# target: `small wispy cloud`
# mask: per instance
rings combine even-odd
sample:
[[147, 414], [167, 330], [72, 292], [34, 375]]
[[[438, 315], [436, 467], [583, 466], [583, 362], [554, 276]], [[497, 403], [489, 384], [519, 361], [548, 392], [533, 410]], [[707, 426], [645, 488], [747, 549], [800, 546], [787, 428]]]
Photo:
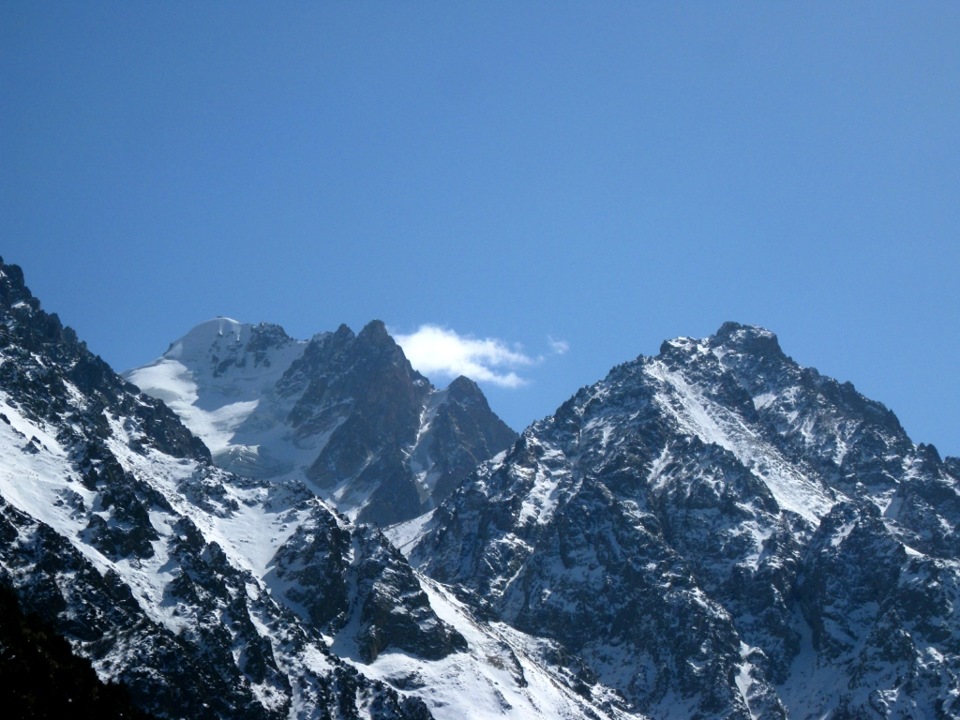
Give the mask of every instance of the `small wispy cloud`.
[[569, 351], [569, 344], [567, 341], [554, 339], [554, 338], [548, 335], [548, 340], [553, 354], [562, 355]]
[[478, 382], [487, 382], [506, 388], [517, 388], [528, 382], [515, 371], [535, 364], [543, 358], [532, 358], [518, 349], [512, 348], [502, 340], [491, 338], [480, 339], [461, 335], [450, 329], [428, 324], [422, 326], [413, 334], [394, 334], [395, 339], [414, 368], [428, 376], [437, 375], [454, 377], [464, 375]]

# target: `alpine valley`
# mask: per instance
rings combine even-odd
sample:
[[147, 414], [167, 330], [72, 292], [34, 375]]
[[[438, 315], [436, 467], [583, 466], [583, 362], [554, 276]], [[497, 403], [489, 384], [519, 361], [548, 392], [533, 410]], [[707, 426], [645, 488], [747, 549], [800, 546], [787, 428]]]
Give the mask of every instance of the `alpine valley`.
[[[121, 685], [137, 709], [162, 718], [363, 718], [402, 719], [567, 718], [589, 720], [960, 718], [960, 461], [909, 439], [892, 411], [787, 356], [768, 330], [727, 322], [711, 338], [668, 340], [657, 355], [626, 362], [517, 436], [494, 414], [476, 383], [461, 377], [440, 390], [414, 370], [380, 321], [296, 340], [277, 326], [215, 318], [188, 331], [154, 362], [118, 375], [30, 294], [19, 266], [0, 263], [0, 580], [33, 623], [68, 641], [74, 655], [104, 681]], [[24, 683], [19, 648], [23, 619], [11, 610], [0, 617], [0, 690]], [[22, 717], [36, 717], [30, 697], [15, 706]]]

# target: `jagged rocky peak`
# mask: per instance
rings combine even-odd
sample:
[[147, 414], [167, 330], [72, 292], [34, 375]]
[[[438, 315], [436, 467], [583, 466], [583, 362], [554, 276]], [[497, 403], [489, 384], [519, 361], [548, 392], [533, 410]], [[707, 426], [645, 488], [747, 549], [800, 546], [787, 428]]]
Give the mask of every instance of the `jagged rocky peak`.
[[486, 399], [476, 382], [465, 376], [461, 375], [454, 379], [448, 386], [447, 391], [450, 397], [465, 402], [470, 402], [487, 403]]
[[[413, 371], [380, 322], [295, 341], [276, 326], [246, 326], [220, 318], [186, 335], [179, 347], [129, 376], [163, 397], [203, 434], [221, 469], [171, 411], [115, 376], [29, 294], [18, 268], [0, 264], [0, 582], [88, 659], [102, 678], [126, 683], [138, 704], [168, 718], [358, 718], [565, 717], [594, 720], [960, 718], [960, 462], [909, 440], [889, 410], [786, 356], [766, 330], [729, 324], [708, 339], [670, 341], [659, 355], [622, 364], [513, 441], [472, 381], [460, 378], [441, 390]], [[334, 512], [317, 494], [337, 501], [352, 517], [386, 523], [436, 505], [436, 512], [390, 528], [385, 533]], [[409, 549], [421, 572], [411, 567], [398, 548]]]
[[389, 334], [387, 330], [384, 322], [378, 319], [374, 319], [367, 323], [361, 331], [359, 337], [372, 345], [377, 345], [391, 348], [398, 347], [393, 339]]
[[505, 449], [516, 437], [491, 410], [477, 385], [467, 380], [454, 381], [452, 388], [438, 390], [412, 366], [380, 320], [371, 321], [356, 335], [347, 325], [304, 341], [292, 339], [278, 325], [248, 325], [219, 317], [195, 327], [154, 362], [125, 374], [145, 392], [164, 400], [210, 447], [217, 464], [237, 473], [279, 481], [308, 478], [316, 492], [352, 517], [384, 525], [410, 518], [437, 505], [477, 463]]
[[32, 310], [38, 310], [40, 306], [39, 301], [35, 299], [26, 287], [22, 270], [19, 266], [5, 263], [0, 256], [0, 298], [5, 306], [12, 308], [18, 304], [23, 303]]
[[777, 336], [772, 332], [759, 326], [741, 324], [736, 322], [728, 321], [721, 326], [717, 333], [709, 338], [710, 344], [715, 347], [726, 347], [756, 354], [769, 354], [782, 355]]
[[[410, 557], [435, 579], [464, 587], [477, 611], [530, 633], [555, 640], [601, 682], [615, 689], [626, 707], [654, 718], [698, 718], [957, 717], [954, 679], [960, 669], [960, 607], [938, 599], [960, 595], [960, 486], [953, 461], [912, 443], [888, 408], [784, 355], [773, 332], [729, 322], [705, 340], [681, 338], [664, 343], [660, 354], [619, 365], [603, 380], [578, 392], [551, 417], [528, 428], [509, 452], [480, 468], [433, 513]], [[938, 600], [920, 603], [923, 591]]]
[[[163, 403], [142, 395], [93, 356], [28, 294], [18, 270], [0, 263], [0, 586], [13, 589], [24, 608], [68, 639], [74, 650], [90, 661], [101, 679], [125, 684], [137, 705], [162, 717], [261, 719], [339, 717], [426, 720], [433, 715], [410, 687], [403, 694], [364, 670], [383, 655], [398, 655], [412, 677], [425, 662], [440, 662], [467, 649], [464, 637], [436, 614], [411, 567], [375, 528], [350, 524], [298, 482], [273, 483], [232, 475], [213, 466], [204, 447]], [[236, 338], [230, 327], [203, 340]]]
[[689, 363], [693, 361], [705, 361], [722, 362], [726, 359], [726, 365], [749, 363], [754, 367], [758, 364], [777, 364], [791, 361], [781, 350], [777, 336], [772, 332], [759, 326], [742, 324], [728, 321], [723, 324], [715, 334], [703, 339], [681, 337], [664, 341], [661, 346], [658, 358], [665, 362]]

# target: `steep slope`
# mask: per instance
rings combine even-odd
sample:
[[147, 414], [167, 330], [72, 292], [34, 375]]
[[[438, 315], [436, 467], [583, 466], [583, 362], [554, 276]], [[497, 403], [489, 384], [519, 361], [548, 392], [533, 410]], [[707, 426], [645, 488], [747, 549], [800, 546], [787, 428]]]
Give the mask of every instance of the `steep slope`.
[[477, 464], [509, 446], [517, 437], [490, 409], [477, 385], [463, 377], [438, 391], [411, 366], [379, 320], [369, 323], [357, 336], [346, 326], [303, 342], [291, 339], [278, 325], [244, 325], [223, 317], [198, 325], [153, 363], [125, 374], [146, 393], [165, 401], [210, 448], [218, 466], [241, 474], [280, 481], [307, 477], [316, 493], [353, 518], [383, 525], [409, 519], [431, 508], [448, 495]]
[[483, 466], [425, 522], [410, 558], [434, 579], [466, 587], [473, 606], [519, 630], [557, 641], [566, 652], [581, 658], [590, 674], [620, 694], [620, 708], [658, 718], [745, 718], [960, 717], [960, 595], [960, 488], [953, 461], [942, 462], [933, 447], [912, 444], [890, 410], [784, 356], [772, 332], [730, 323], [708, 339], [665, 342], [659, 355], [618, 366], [606, 379], [577, 393], [551, 417], [530, 427], [508, 454]]
[[[608, 691], [595, 683], [578, 681], [575, 688], [554, 644], [481, 620], [449, 589], [420, 577], [376, 528], [356, 524], [331, 509], [302, 481], [242, 477], [211, 465], [209, 452], [164, 405], [119, 379], [29, 294], [18, 267], [0, 263], [0, 586], [13, 588], [22, 606], [68, 640], [73, 651], [90, 661], [101, 679], [124, 683], [136, 705], [161, 717], [220, 718], [348, 718], [460, 720], [463, 716], [524, 719], [534, 717], [621, 718], [615, 709], [604, 710]], [[446, 392], [470, 399], [472, 384], [457, 383]]]

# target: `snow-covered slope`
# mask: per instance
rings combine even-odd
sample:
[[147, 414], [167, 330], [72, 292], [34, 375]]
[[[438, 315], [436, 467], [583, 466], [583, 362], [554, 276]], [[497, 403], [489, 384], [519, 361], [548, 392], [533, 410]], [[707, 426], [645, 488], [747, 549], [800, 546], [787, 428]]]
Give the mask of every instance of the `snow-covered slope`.
[[[290, 365], [303, 353], [306, 342], [290, 339], [278, 325], [244, 325], [228, 318], [218, 318], [199, 325], [173, 344], [165, 354], [150, 364], [127, 373], [126, 377], [146, 393], [163, 401], [178, 414], [192, 432], [202, 438], [220, 464], [240, 464], [246, 454], [256, 458], [257, 462], [250, 462], [247, 474], [276, 475], [285, 461], [290, 462], [290, 447], [281, 441], [277, 431], [290, 407], [283, 409], [280, 399], [271, 396], [270, 391]], [[255, 412], [264, 430], [262, 443], [244, 443], [240, 429]]]
[[314, 491], [351, 517], [384, 525], [413, 517], [437, 504], [481, 461], [506, 448], [517, 437], [491, 411], [477, 385], [463, 377], [439, 391], [413, 370], [380, 321], [370, 323], [357, 336], [345, 326], [302, 342], [292, 339], [277, 325], [248, 325], [220, 317], [195, 327], [154, 362], [124, 374], [144, 392], [167, 403], [208, 446], [218, 466], [248, 476], [278, 480], [308, 478]]
[[729, 323], [707, 340], [680, 339], [664, 343], [660, 355], [620, 365], [604, 380], [579, 392], [551, 417], [530, 427], [511, 451], [482, 467], [426, 521], [396, 536], [430, 577], [467, 588], [475, 606], [516, 629], [556, 641], [601, 682], [619, 691], [622, 707], [660, 718], [958, 717], [960, 550], [960, 481], [932, 447], [912, 444], [890, 411], [843, 385], [791, 361], [768, 330]]

